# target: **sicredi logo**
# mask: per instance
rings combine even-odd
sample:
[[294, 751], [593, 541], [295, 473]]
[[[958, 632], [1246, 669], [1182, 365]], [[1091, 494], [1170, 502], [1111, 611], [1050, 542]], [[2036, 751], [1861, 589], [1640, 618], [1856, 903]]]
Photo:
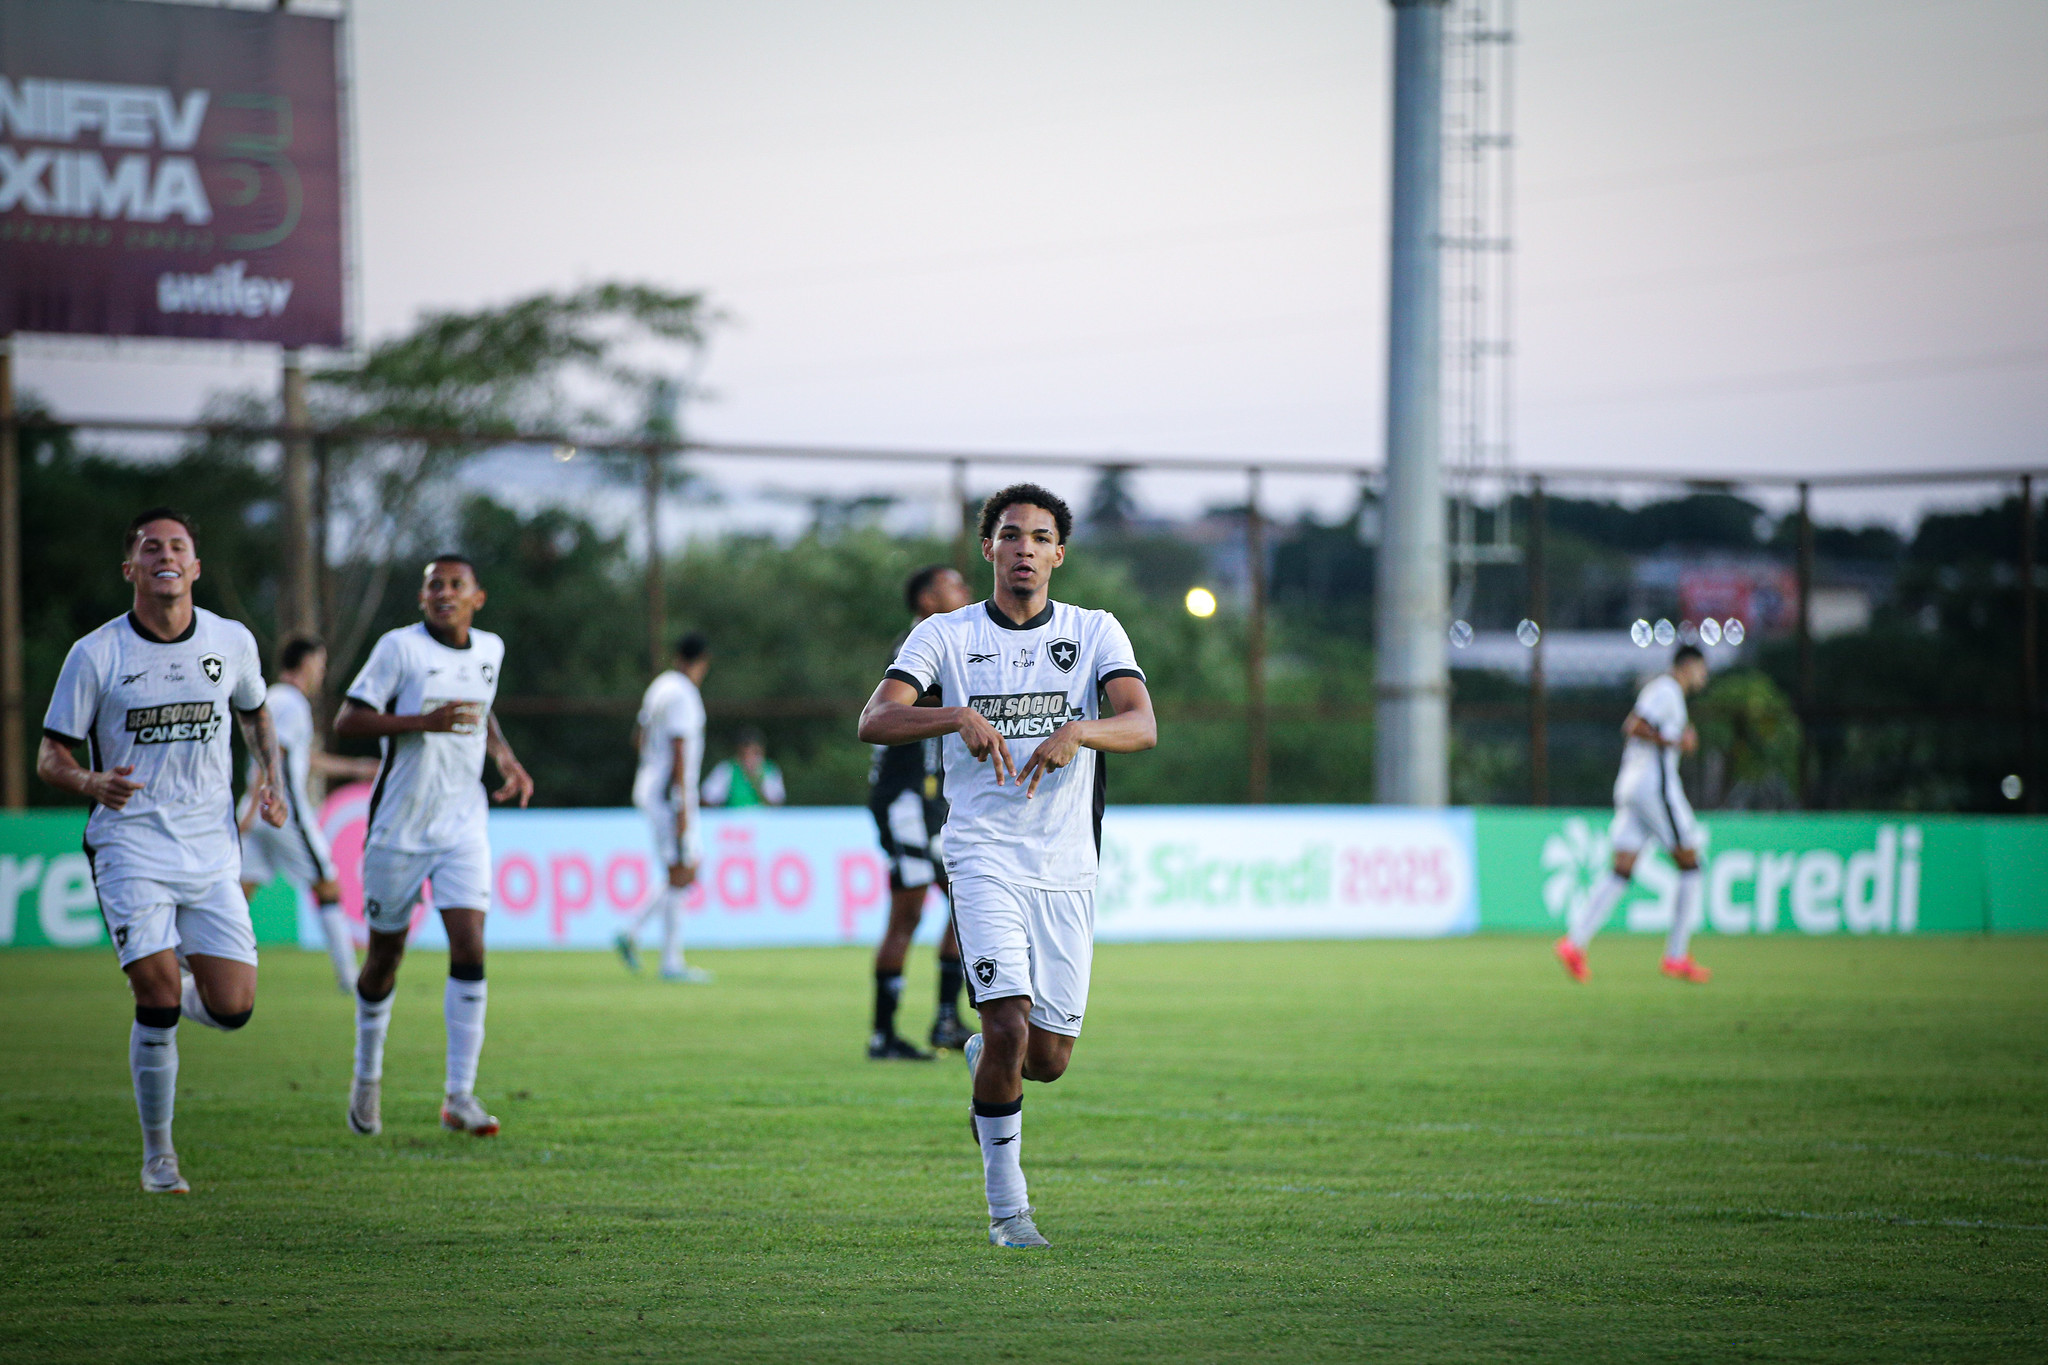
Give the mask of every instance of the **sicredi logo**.
[[[1919, 923], [1923, 834], [1918, 824], [1878, 824], [1866, 849], [1783, 848], [1702, 848], [1705, 924], [1721, 934], [1768, 933], [1789, 929], [1809, 934], [1915, 932]], [[1577, 816], [1543, 842], [1543, 901], [1550, 916], [1565, 920], [1580, 906], [1612, 859], [1608, 835]], [[1675, 909], [1678, 873], [1660, 853], [1637, 861], [1632, 892], [1622, 908], [1628, 930], [1658, 933], [1668, 928]]]

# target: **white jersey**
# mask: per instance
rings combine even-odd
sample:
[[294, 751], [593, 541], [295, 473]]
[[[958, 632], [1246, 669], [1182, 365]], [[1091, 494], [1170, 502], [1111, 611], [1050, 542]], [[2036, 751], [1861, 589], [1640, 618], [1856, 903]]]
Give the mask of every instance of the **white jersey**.
[[[1122, 676], [1143, 678], [1126, 633], [1111, 613], [1053, 602], [1021, 628], [1000, 615], [988, 601], [920, 621], [906, 640], [887, 676], [909, 684], [920, 694], [936, 682], [945, 707], [970, 706], [989, 719], [1006, 739], [1015, 766], [1020, 770], [1038, 744], [1070, 720], [1098, 718], [1100, 684]], [[1084, 750], [1066, 767], [1045, 775], [1031, 801], [1016, 784], [997, 786], [993, 764], [975, 760], [957, 733], [943, 736], [944, 789], [951, 808], [945, 831], [945, 860], [951, 877], [990, 876], [1011, 884], [1057, 890], [1087, 890], [1095, 884], [1104, 794], [1102, 754]]]
[[246, 626], [195, 607], [192, 624], [177, 640], [166, 642], [146, 633], [132, 613], [112, 620], [74, 644], [65, 659], [44, 722], [44, 733], [68, 744], [87, 743], [95, 771], [133, 766], [132, 780], [143, 784], [121, 810], [94, 806], [84, 840], [99, 882], [139, 877], [173, 880], [239, 879], [240, 859], [232, 791], [231, 710], [248, 713], [263, 706], [264, 688], [257, 644]]
[[[646, 689], [637, 719], [641, 734], [640, 757], [633, 790], [633, 803], [644, 810], [670, 807], [679, 788], [685, 808], [694, 813], [698, 808], [698, 787], [704, 749], [705, 713], [699, 689], [688, 677], [675, 669], [660, 674]], [[673, 740], [683, 739], [685, 771], [679, 775], [673, 769]]]
[[309, 795], [312, 758], [317, 742], [311, 703], [296, 685], [277, 681], [268, 687], [265, 704], [270, 713], [282, 759], [286, 784], [286, 794], [295, 817], [303, 816], [308, 822], [317, 819], [317, 809]]
[[485, 715], [475, 725], [444, 733], [407, 733], [382, 739], [382, 759], [370, 805], [365, 845], [414, 854], [447, 850], [485, 841], [488, 806], [482, 773], [488, 745], [488, 712], [495, 698], [505, 648], [500, 636], [471, 627], [467, 648], [457, 649], [438, 642], [421, 623], [382, 635], [346, 694], [351, 701], [379, 712], [401, 715], [424, 715], [451, 701], [480, 703]]
[[1641, 690], [1631, 712], [1653, 726], [1669, 747], [1663, 747], [1633, 736], [1626, 741], [1623, 759], [1615, 786], [1617, 805], [1625, 804], [1637, 794], [1649, 790], [1680, 791], [1678, 744], [1689, 722], [1683, 686], [1667, 672], [1650, 680]]

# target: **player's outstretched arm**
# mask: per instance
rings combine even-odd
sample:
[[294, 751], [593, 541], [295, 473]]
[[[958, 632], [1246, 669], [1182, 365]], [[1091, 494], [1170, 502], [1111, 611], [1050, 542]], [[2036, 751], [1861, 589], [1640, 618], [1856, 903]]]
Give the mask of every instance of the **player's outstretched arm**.
[[281, 750], [278, 744], [273, 720], [265, 706], [260, 706], [251, 711], [237, 713], [245, 741], [256, 761], [250, 788], [250, 804], [271, 827], [282, 828], [289, 816], [282, 766]]
[[1027, 784], [1026, 797], [1033, 797], [1043, 774], [1068, 765], [1082, 747], [1108, 753], [1132, 753], [1152, 749], [1157, 743], [1156, 718], [1148, 691], [1142, 679], [1127, 676], [1110, 679], [1103, 691], [1116, 714], [1096, 719], [1071, 721], [1040, 743], [1018, 774], [1018, 783]]
[[495, 713], [487, 715], [487, 751], [504, 780], [503, 785], [491, 796], [495, 802], [504, 803], [516, 798], [523, 809], [527, 806], [534, 791], [533, 780], [517, 759], [498, 724]]
[[135, 792], [142, 790], [145, 784], [128, 779], [134, 769], [132, 765], [118, 767], [108, 772], [91, 770], [78, 763], [71, 744], [47, 734], [40, 741], [36, 769], [38, 777], [53, 788], [81, 796], [115, 810], [123, 809]]
[[998, 786], [1016, 774], [1006, 741], [996, 730], [990, 721], [971, 707], [916, 707], [917, 693], [910, 685], [896, 678], [884, 678], [866, 705], [859, 720], [858, 737], [864, 743], [892, 746], [958, 733], [969, 752], [979, 761], [993, 762]]

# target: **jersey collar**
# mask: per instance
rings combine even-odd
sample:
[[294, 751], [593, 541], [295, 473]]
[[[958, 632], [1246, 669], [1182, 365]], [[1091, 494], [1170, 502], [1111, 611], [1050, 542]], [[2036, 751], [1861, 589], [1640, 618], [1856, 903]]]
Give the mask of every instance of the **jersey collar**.
[[451, 644], [442, 639], [429, 627], [422, 621], [419, 625], [423, 634], [433, 643], [442, 648], [457, 652], [470, 650], [473, 646], [475, 639], [475, 629], [472, 625], [467, 641], [460, 645]]
[[194, 637], [197, 624], [197, 609], [195, 608], [191, 619], [184, 631], [172, 639], [163, 639], [152, 632], [142, 623], [132, 610], [127, 615], [127, 620], [134, 632], [144, 640], [154, 644], [172, 644], [184, 642]]
[[1052, 619], [1055, 603], [1049, 598], [1043, 609], [1021, 625], [1010, 620], [996, 607], [991, 598], [984, 601], [984, 606], [989, 619], [1002, 628], [1014, 631], [1024, 631], [1036, 629], [1045, 625]]

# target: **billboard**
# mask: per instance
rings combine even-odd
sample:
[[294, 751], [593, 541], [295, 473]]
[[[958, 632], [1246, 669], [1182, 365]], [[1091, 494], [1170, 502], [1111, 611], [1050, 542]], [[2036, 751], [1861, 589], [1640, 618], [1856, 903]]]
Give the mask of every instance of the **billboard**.
[[344, 345], [343, 180], [337, 20], [324, 17], [132, 0], [0, 0], [0, 335], [25, 332], [257, 341], [291, 345]]

